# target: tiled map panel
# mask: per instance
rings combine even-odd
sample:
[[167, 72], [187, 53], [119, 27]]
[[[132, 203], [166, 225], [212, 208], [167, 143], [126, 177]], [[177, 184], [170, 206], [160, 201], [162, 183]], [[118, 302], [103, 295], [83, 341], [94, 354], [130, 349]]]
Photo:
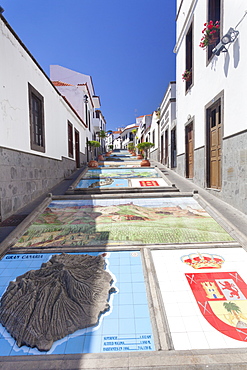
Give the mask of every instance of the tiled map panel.
[[69, 200], [53, 201], [28, 229], [15, 245], [19, 247], [27, 247], [58, 246], [106, 245], [114, 244], [120, 245], [151, 244], [208, 242], [231, 241], [231, 236], [191, 197], [183, 197], [179, 198], [161, 198], [115, 199]]
[[192, 249], [184, 250], [153, 250], [152, 255], [167, 318], [175, 350], [234, 348], [247, 348], [247, 252], [241, 248], [214, 248], [201, 250]]
[[[94, 327], [76, 331], [62, 339], [55, 342], [49, 352], [41, 352], [34, 348], [33, 349], [26, 346], [18, 347], [15, 341], [0, 323], [0, 356], [17, 355], [60, 354], [111, 352], [142, 351], [150, 351], [155, 349], [154, 344], [148, 306], [140, 252], [138, 251], [108, 252], [106, 258], [106, 268], [113, 278], [113, 285], [117, 292], [112, 294], [109, 302], [110, 306], [110, 311], [100, 317], [99, 324]], [[10, 282], [18, 276], [32, 269], [39, 269], [41, 264], [48, 261], [52, 254], [18, 254], [16, 255], [6, 255], [0, 262], [0, 295], [1, 297]], [[98, 255], [98, 252], [87, 253], [93, 255]]]
[[99, 168], [101, 169], [96, 169], [88, 170], [84, 177], [85, 178], [128, 178], [147, 177], [160, 177], [160, 176], [156, 170], [157, 169], [151, 168]]
[[76, 188], [86, 188], [90, 189], [99, 188], [105, 189], [103, 188], [117, 188], [128, 187], [128, 180], [126, 179], [102, 178], [101, 180], [99, 179], [88, 179], [80, 180]]

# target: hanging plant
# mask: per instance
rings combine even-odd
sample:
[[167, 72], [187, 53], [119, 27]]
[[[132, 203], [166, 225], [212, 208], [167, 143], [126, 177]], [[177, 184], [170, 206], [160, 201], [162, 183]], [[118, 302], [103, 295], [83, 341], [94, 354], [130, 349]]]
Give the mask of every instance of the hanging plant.
[[208, 45], [212, 45], [216, 43], [219, 37], [220, 25], [219, 21], [216, 21], [215, 24], [212, 20], [207, 23], [204, 24], [205, 28], [202, 30], [203, 36], [199, 45], [201, 48], [205, 49]]

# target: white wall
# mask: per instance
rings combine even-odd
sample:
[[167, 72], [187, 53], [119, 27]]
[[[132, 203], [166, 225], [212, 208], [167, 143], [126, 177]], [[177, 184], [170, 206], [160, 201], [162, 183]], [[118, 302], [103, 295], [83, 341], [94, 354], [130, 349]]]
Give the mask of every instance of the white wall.
[[[184, 0], [177, 22], [177, 59], [177, 110], [178, 132], [178, 154], [184, 153], [185, 149], [184, 136], [184, 125], [186, 124], [188, 116], [195, 117], [196, 128], [194, 134], [194, 147], [198, 148], [205, 145], [205, 116], [204, 107], [219, 93], [224, 89], [224, 128], [223, 137], [231, 135], [246, 129], [247, 114], [246, 105], [242, 98], [246, 95], [247, 72], [246, 66], [247, 58], [247, 48], [245, 47], [247, 36], [247, 15], [238, 26], [239, 36], [235, 43], [227, 45], [228, 53], [222, 53], [218, 56], [214, 56], [210, 63], [207, 66], [206, 51], [199, 47], [199, 43], [202, 36], [202, 30], [207, 19], [207, 1], [197, 1], [194, 16], [194, 62], [193, 87], [185, 94], [185, 83], [182, 79], [182, 74], [185, 69], [185, 36], [191, 23], [184, 24], [191, 0]], [[222, 29], [224, 35], [230, 27], [234, 28], [244, 15], [246, 10], [246, 0], [239, 0], [236, 2], [224, 1], [224, 9]], [[184, 30], [180, 39], [180, 33], [184, 26]], [[192, 19], [192, 15], [188, 19]]]
[[[0, 78], [1, 82], [0, 93], [0, 146], [25, 152], [61, 160], [61, 156], [68, 157], [67, 119], [69, 120], [80, 133], [81, 140], [80, 145], [81, 151], [85, 153], [85, 127], [80, 120], [54, 88], [48, 78], [25, 48], [22, 46], [17, 38], [6, 25], [2, 17], [0, 20], [0, 48], [1, 52], [0, 65]], [[44, 97], [45, 147], [45, 153], [35, 151], [30, 148], [29, 106], [28, 91], [28, 82]]]

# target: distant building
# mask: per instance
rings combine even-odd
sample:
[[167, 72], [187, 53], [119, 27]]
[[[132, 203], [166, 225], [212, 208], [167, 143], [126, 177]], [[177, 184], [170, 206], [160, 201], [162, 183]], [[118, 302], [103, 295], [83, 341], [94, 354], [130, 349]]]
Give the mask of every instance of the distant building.
[[138, 125], [134, 123], [134, 124], [127, 125], [123, 130], [120, 135], [121, 136], [122, 144], [122, 149], [127, 149], [130, 142], [133, 142], [135, 136], [132, 131], [134, 129], [138, 129]]
[[[106, 127], [106, 123], [101, 111], [99, 110], [100, 106], [100, 100], [99, 96], [96, 96], [91, 76], [80, 73], [58, 65], [52, 65], [50, 68], [50, 77], [54, 85], [58, 90], [67, 100], [77, 112], [87, 125], [87, 134], [85, 137], [85, 145], [87, 148], [87, 140], [100, 140], [102, 147], [102, 151], [105, 147], [105, 141], [101, 139], [97, 135], [101, 130], [105, 131]], [[87, 152], [87, 160], [89, 160], [89, 152]]]

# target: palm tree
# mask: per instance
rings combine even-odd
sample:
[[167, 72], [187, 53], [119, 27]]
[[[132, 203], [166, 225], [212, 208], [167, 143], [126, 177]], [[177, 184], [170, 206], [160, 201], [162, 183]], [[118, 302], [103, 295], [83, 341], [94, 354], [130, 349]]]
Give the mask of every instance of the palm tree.
[[236, 319], [237, 321], [236, 327], [240, 327], [245, 328], [247, 327], [247, 324], [241, 320], [241, 318], [245, 320], [247, 320], [247, 318], [243, 315], [239, 306], [233, 302], [224, 302], [223, 305], [225, 309], [229, 312], [230, 316], [228, 320], [233, 324], [233, 320]]

